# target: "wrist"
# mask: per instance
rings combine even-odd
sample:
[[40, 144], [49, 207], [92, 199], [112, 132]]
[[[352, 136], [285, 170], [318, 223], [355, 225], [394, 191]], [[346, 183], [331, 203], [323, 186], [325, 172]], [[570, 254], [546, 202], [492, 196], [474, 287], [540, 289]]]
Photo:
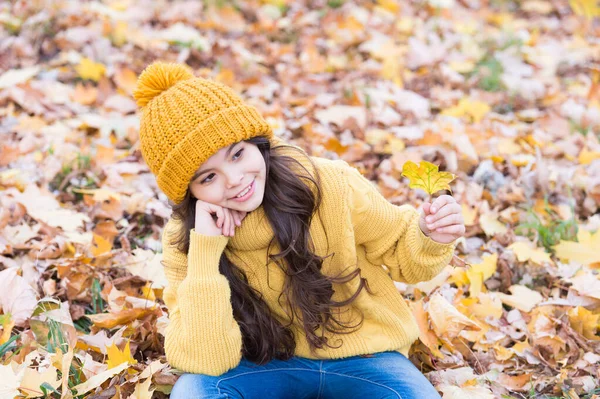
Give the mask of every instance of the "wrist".
[[213, 274], [218, 271], [218, 266], [221, 255], [229, 241], [229, 237], [221, 235], [208, 235], [192, 229], [190, 232], [190, 243], [188, 255], [188, 274], [192, 277], [196, 277]]

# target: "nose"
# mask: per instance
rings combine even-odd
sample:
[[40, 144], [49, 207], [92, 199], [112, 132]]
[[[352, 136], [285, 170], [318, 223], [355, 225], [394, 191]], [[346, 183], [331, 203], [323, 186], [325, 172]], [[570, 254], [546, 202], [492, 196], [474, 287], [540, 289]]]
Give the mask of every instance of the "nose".
[[239, 172], [235, 171], [233, 171], [227, 173], [227, 186], [228, 188], [232, 188], [242, 184], [243, 180], [243, 174]]

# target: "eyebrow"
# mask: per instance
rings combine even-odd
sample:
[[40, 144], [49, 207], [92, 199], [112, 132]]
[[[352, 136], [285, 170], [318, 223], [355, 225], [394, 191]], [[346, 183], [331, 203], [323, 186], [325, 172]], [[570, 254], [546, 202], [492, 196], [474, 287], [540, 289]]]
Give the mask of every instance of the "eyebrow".
[[[195, 173], [193, 177], [192, 178], [193, 181], [203, 174], [209, 172], [213, 170], [213, 168], [211, 168]], [[230, 153], [233, 149], [237, 143], [234, 143], [227, 148], [226, 152], [225, 157], [228, 157]]]

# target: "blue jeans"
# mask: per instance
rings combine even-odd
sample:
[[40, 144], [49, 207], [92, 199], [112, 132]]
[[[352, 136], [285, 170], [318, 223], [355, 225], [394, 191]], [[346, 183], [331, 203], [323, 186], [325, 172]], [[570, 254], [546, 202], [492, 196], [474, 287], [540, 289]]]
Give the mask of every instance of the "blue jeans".
[[343, 399], [417, 399], [440, 399], [440, 396], [423, 374], [401, 353], [393, 351], [388, 351], [367, 355], [359, 355], [340, 359], [314, 360], [295, 356], [286, 361], [276, 359], [262, 366], [251, 362], [243, 358], [238, 366], [217, 377], [200, 374], [183, 374], [176, 382], [171, 393], [170, 399]]

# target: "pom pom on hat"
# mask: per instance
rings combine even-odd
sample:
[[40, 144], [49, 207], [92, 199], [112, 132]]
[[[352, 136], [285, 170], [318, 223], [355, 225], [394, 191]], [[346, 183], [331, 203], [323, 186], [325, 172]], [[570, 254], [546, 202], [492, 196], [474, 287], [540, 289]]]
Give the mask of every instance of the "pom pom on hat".
[[180, 81], [195, 78], [190, 68], [185, 65], [177, 63], [172, 63], [157, 61], [147, 67], [140, 75], [138, 79], [136, 88], [133, 93], [133, 95], [139, 107], [144, 107], [154, 98]]
[[[269, 138], [273, 137], [273, 130], [256, 108], [246, 103], [231, 87], [213, 80], [193, 76], [191, 69], [188, 65], [156, 61], [151, 64], [139, 75], [133, 95], [141, 109], [139, 136], [141, 153], [150, 170], [156, 177], [156, 184], [170, 200], [177, 204], [184, 200], [190, 181], [198, 167], [220, 149], [237, 142], [259, 136]], [[152, 100], [159, 95], [160, 101]]]

